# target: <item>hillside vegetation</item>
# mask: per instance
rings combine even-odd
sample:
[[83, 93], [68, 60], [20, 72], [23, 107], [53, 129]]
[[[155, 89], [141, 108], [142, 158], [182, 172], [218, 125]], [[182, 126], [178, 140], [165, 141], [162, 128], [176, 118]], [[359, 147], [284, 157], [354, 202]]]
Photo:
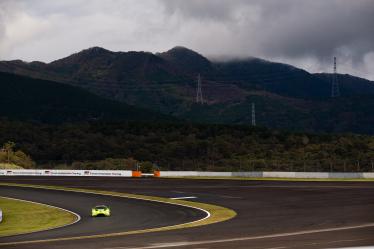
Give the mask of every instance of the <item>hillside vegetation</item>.
[[29, 168], [33, 168], [35, 167], [35, 163], [31, 158], [30, 156], [26, 154], [22, 151], [18, 149], [16, 149], [16, 145], [14, 142], [8, 141], [9, 142], [5, 142], [3, 146], [0, 150], [0, 169], [16, 169]]
[[361, 135], [337, 135], [282, 132], [263, 128], [254, 128], [247, 126], [211, 125], [139, 123], [118, 122], [114, 123], [82, 123], [59, 125], [51, 125], [36, 123], [15, 122], [4, 120], [0, 121], [0, 142], [13, 141], [17, 143], [17, 149], [22, 150], [36, 161], [39, 167], [44, 167], [106, 169], [134, 169], [139, 161], [148, 171], [157, 166], [162, 169], [181, 170], [239, 171], [258, 170], [286, 170], [309, 171], [372, 171], [374, 166], [374, 137]]
[[0, 169], [23, 169], [23, 167], [16, 165], [12, 163], [8, 164], [9, 163], [0, 163]]
[[50, 81], [36, 79], [5, 73], [0, 73], [0, 113], [0, 117], [5, 117], [19, 120], [38, 121], [50, 123], [73, 122], [85, 120], [107, 120], [138, 121], [150, 121], [175, 120], [175, 119], [152, 111], [146, 110], [118, 102], [103, 98], [77, 87]]

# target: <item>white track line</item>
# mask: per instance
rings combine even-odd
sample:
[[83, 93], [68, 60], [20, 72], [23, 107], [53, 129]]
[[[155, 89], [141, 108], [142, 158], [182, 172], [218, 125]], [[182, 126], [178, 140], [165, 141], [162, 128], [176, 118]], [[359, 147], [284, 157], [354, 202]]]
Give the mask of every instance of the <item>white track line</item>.
[[190, 199], [194, 199], [198, 197], [192, 196], [187, 196], [185, 197], [179, 197], [169, 198], [175, 200]]
[[[11, 235], [12, 236], [29, 234], [43, 231], [47, 231], [59, 228], [61, 228], [72, 225], [80, 221], [81, 220], [81, 216], [73, 211], [62, 208], [47, 204], [43, 203], [26, 200], [8, 197], [0, 196], [0, 198], [19, 201], [36, 204], [46, 206], [52, 208], [58, 209], [73, 214], [76, 218], [76, 220], [74, 222], [67, 224], [50, 228], [49, 229], [45, 229], [29, 232]], [[4, 218], [4, 212], [3, 214], [3, 220]], [[5, 237], [9, 237], [7, 236], [2, 236]]]
[[340, 249], [374, 249], [374, 246], [365, 246], [361, 247], [346, 247]]
[[244, 199], [241, 197], [226, 195], [220, 195], [205, 193], [188, 192], [176, 191], [172, 191], [170, 192], [181, 194], [190, 194], [202, 196], [205, 197], [203, 196], [214, 197], [224, 198], [233, 199]]
[[[147, 249], [168, 248], [186, 246], [202, 245], [209, 244], [225, 243], [252, 240], [284, 237], [301, 235], [305, 235], [317, 233], [330, 232], [346, 230], [363, 228], [374, 227], [374, 223], [368, 223], [366, 224], [353, 226], [349, 226], [334, 228], [318, 229], [312, 230], [308, 230], [296, 232], [284, 233], [266, 235], [258, 236], [252, 236], [236, 238], [216, 240], [197, 241], [189, 242], [178, 242], [170, 243], [156, 244], [148, 246], [142, 247], [136, 247], [136, 249]], [[104, 249], [135, 249], [135, 247], [132, 248], [128, 247], [110, 247]]]

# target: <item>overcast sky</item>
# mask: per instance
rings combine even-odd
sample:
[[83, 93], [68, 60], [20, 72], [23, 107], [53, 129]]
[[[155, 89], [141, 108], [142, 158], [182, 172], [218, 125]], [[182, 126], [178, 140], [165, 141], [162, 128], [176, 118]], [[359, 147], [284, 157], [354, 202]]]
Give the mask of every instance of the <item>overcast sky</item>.
[[332, 68], [332, 58], [335, 54], [338, 58], [338, 72], [349, 73], [374, 80], [374, 0], [368, 0], [61, 0], [0, 0], [0, 60], [21, 59], [27, 61], [38, 60], [48, 62], [92, 46], [100, 46], [115, 51], [137, 50], [159, 52], [167, 50], [177, 45], [188, 47], [208, 57], [231, 58], [253, 56], [292, 64], [312, 72], [330, 72]]

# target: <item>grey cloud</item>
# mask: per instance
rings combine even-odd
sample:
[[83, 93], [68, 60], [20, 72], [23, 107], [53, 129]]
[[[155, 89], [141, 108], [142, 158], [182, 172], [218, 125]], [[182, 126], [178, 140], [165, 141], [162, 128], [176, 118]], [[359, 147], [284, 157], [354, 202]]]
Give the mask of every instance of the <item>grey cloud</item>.
[[3, 38], [5, 34], [5, 29], [4, 22], [3, 22], [1, 14], [0, 15], [0, 43]]
[[5, 34], [5, 17], [7, 14], [12, 12], [12, 10], [11, 10], [13, 5], [11, 1], [5, 0], [4, 1], [0, 1], [0, 43]]
[[0, 59], [1, 59], [3, 54], [5, 53], [6, 47], [3, 43], [4, 43], [4, 41], [6, 33], [6, 17], [12, 14], [16, 4], [10, 0], [2, 0], [4, 1], [0, 1]]
[[[247, 46], [255, 46], [261, 53], [278, 56], [296, 56], [312, 55], [320, 57], [330, 56], [343, 48], [348, 48], [356, 55], [361, 56], [366, 52], [374, 50], [374, 1], [368, 0], [316, 0], [312, 1], [302, 0], [257, 0], [253, 1], [231, 0], [207, 0], [203, 1], [195, 0], [190, 1], [178, 0], [162, 0], [169, 13], [179, 13], [187, 18], [204, 18], [213, 21], [237, 20], [239, 22], [230, 25], [243, 27], [240, 31], [243, 37], [243, 41], [251, 41]], [[259, 17], [255, 22], [250, 21], [245, 25], [235, 18], [235, 13], [239, 12], [244, 7], [258, 7]], [[202, 26], [197, 32], [209, 32], [208, 30], [204, 31]]]
[[[188, 21], [204, 18], [212, 22], [225, 22], [233, 31], [231, 35], [234, 41], [232, 47], [228, 46], [226, 51], [221, 48], [214, 52], [210, 47], [210, 52], [219, 56], [221, 54], [244, 56], [252, 55], [269, 58], [282, 58], [286, 61], [297, 60], [301, 58], [316, 58], [321, 68], [326, 67], [334, 55], [341, 57], [341, 62], [348, 61], [358, 70], [364, 62], [365, 56], [374, 51], [374, 1], [368, 0], [282, 0], [254, 0], [250, 1], [234, 0], [207, 0], [203, 1], [163, 0], [162, 1], [169, 13], [178, 13]], [[247, 9], [255, 9], [254, 18], [239, 15]], [[197, 27], [196, 32], [210, 32], [202, 27]], [[373, 79], [373, 72], [366, 72], [371, 74]]]
[[[374, 16], [374, 1], [358, 0], [360, 1], [336, 1], [329, 3], [329, 1], [315, 1], [302, 4], [297, 8], [292, 8], [280, 17], [276, 9], [266, 11], [268, 17], [276, 16], [274, 21], [278, 25], [271, 25], [265, 34], [264, 48], [268, 49], [270, 54], [275, 53], [279, 55], [291, 56], [308, 55], [316, 56], [321, 58], [330, 57], [334, 54], [340, 54], [344, 52], [340, 50], [348, 49], [353, 57], [356, 59], [362, 58], [364, 54], [374, 50], [374, 34], [373, 30]], [[340, 3], [345, 2], [345, 4]]]
[[189, 18], [206, 19], [216, 21], [224, 22], [233, 19], [233, 12], [239, 7], [249, 1], [239, 0], [234, 1], [218, 0], [214, 1], [210, 0], [205, 1], [197, 0], [190, 0], [186, 1], [180, 0], [172, 1], [174, 0], [160, 0], [165, 5], [167, 13], [172, 14], [182, 15], [185, 17]]

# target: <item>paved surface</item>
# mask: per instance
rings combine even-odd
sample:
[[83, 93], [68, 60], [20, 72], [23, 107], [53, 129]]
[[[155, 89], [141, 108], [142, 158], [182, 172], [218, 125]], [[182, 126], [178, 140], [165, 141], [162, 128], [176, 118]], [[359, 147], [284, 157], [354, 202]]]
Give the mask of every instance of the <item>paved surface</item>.
[[[0, 242], [12, 242], [30, 240], [50, 239], [67, 237], [91, 235], [103, 234], [130, 231], [158, 227], [173, 225], [194, 221], [206, 217], [205, 213], [199, 210], [181, 206], [132, 199], [91, 194], [28, 188], [0, 186], [0, 196], [9, 197], [48, 204], [66, 209], [72, 211], [80, 216], [81, 220], [74, 224], [61, 228], [21, 235], [11, 236], [0, 238]], [[112, 216], [108, 217], [91, 217], [91, 208], [103, 204], [108, 205], [111, 209]]]
[[[107, 249], [150, 248], [193, 248], [197, 249], [218, 248], [261, 248], [266, 249], [301, 248], [336, 248], [350, 246], [374, 246], [374, 182], [293, 182], [259, 181], [203, 180], [163, 179], [88, 178], [40, 177], [1, 177], [0, 181], [9, 182], [56, 185], [106, 190], [168, 197], [172, 198], [193, 196], [198, 198], [189, 200], [221, 205], [235, 210], [239, 215], [233, 219], [226, 222], [188, 229], [101, 239], [95, 239], [38, 244], [37, 248], [103, 248]], [[19, 245], [11, 248], [36, 248], [35, 245]], [[143, 214], [154, 211], [147, 208]]]

